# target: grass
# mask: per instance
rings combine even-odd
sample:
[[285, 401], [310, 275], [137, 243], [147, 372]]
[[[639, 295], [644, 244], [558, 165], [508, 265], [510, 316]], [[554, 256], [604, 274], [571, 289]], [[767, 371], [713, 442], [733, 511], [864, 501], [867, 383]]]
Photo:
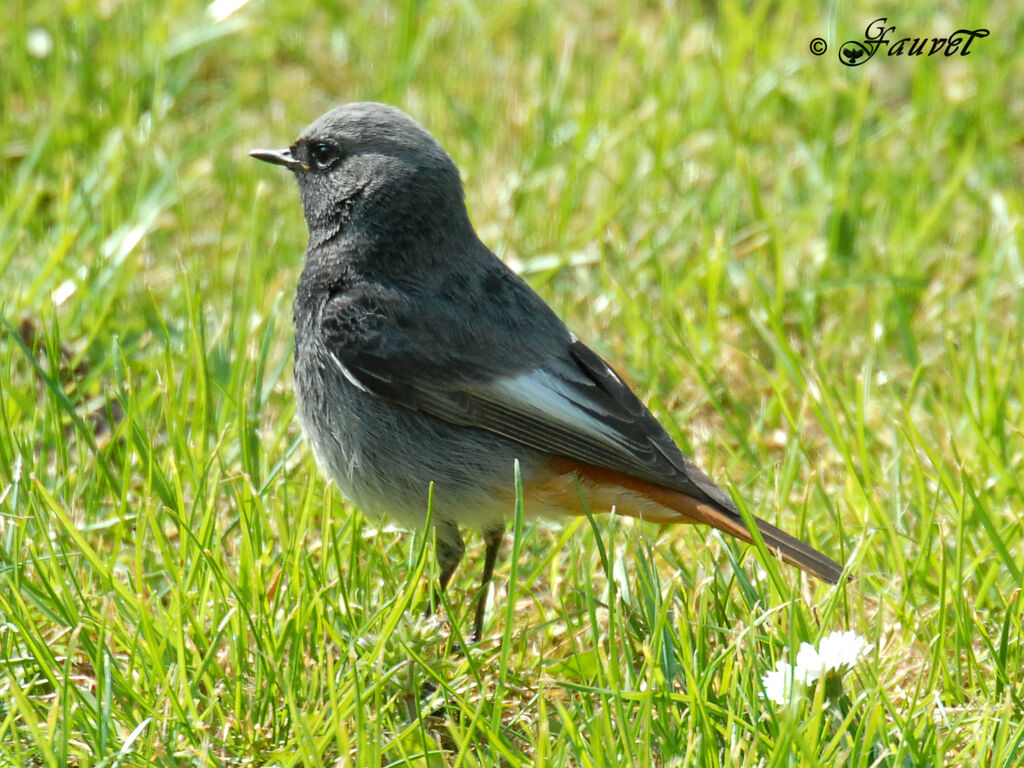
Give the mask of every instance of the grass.
[[[1024, 345], [1022, 18], [1006, 4], [777, 4], [531, 3], [250, 3], [220, 21], [199, 2], [13, 3], [0, 26], [0, 737], [2, 766], [448, 765], [1024, 766], [1023, 573]], [[461, 165], [471, 214], [483, 238], [538, 289], [579, 335], [620, 366], [681, 446], [749, 508], [850, 565], [854, 579], [833, 590], [706, 531], [630, 525], [603, 515], [555, 529], [517, 520], [503, 550], [485, 640], [461, 653], [483, 547], [475, 536], [438, 621], [421, 617], [435, 571], [432, 539], [364, 519], [321, 480], [293, 417], [289, 308], [306, 236], [293, 183], [245, 156], [251, 147], [284, 145], [325, 108], [357, 98], [394, 102], [426, 124]], [[844, 679], [839, 701], [813, 689], [782, 708], [762, 697], [762, 674], [835, 628], [865, 635], [871, 652]], [[856, 69], [840, 66], [833, 52], [883, 14], [902, 36], [944, 36], [961, 27], [992, 29], [965, 57], [877, 57]], [[820, 35], [831, 49], [818, 59], [807, 48]]]

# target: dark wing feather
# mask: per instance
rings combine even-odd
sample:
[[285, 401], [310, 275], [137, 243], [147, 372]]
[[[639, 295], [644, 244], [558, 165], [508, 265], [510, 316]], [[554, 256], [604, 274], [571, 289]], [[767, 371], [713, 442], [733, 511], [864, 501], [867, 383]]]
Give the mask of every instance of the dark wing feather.
[[434, 300], [426, 310], [410, 295], [398, 292], [382, 297], [379, 285], [371, 292], [349, 292], [327, 301], [322, 314], [323, 342], [348, 377], [375, 395], [459, 425], [488, 430], [543, 453], [621, 472], [736, 511], [730, 499], [675, 446], [674, 442], [624, 382], [598, 355], [573, 336], [531, 290], [517, 299], [535, 305], [487, 318], [484, 307], [471, 314]]

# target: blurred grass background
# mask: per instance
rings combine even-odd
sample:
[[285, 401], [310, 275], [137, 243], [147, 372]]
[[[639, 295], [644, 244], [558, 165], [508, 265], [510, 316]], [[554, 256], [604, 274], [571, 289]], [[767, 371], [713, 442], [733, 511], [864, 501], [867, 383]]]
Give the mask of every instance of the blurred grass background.
[[[1022, 666], [1024, 265], [1020, 257], [1024, 160], [1024, 18], [1011, 3], [526, 2], [236, 3], [11, 1], [0, 24], [0, 765], [22, 766], [333, 765], [1024, 766]], [[580, 520], [563, 530], [529, 525], [505, 542], [486, 639], [467, 653], [453, 649], [467, 623], [481, 553], [478, 538], [452, 586], [449, 622], [421, 619], [433, 567], [432, 540], [363, 519], [322, 482], [293, 419], [290, 306], [306, 236], [292, 180], [247, 158], [249, 148], [288, 145], [308, 122], [339, 102], [389, 101], [424, 123], [461, 166], [471, 215], [483, 239], [532, 283], [579, 335], [620, 367], [687, 452], [751, 509], [850, 565], [854, 578], [841, 589], [826, 588], [705, 531]], [[782, 708], [762, 697], [761, 675], [832, 629], [852, 629], [869, 639], [871, 654], [844, 679], [844, 699], [833, 703], [813, 691]], [[957, 28], [990, 28], [965, 57], [877, 57], [856, 69], [840, 65], [836, 50], [884, 15], [900, 37], [947, 36]], [[813, 37], [829, 42], [826, 56], [808, 52]]]

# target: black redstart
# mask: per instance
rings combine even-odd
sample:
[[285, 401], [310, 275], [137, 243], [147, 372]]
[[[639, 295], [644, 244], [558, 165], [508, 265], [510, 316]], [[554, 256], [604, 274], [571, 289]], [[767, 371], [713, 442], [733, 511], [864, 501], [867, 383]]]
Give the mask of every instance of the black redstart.
[[[475, 616], [474, 640], [481, 634], [486, 594], [505, 524], [514, 508], [513, 463], [520, 461], [526, 513], [553, 516], [582, 514], [581, 494], [593, 511], [609, 510], [659, 523], [703, 523], [751, 543], [752, 537], [732, 500], [683, 454], [643, 404], [605, 361], [571, 333], [542, 299], [479, 240], [467, 215], [460, 176], [452, 159], [423, 127], [396, 108], [376, 103], [354, 103], [334, 109], [313, 122], [289, 149], [252, 151], [252, 157], [289, 168], [297, 179], [310, 238], [295, 300], [295, 385], [301, 426], [322, 469], [356, 505], [372, 515], [384, 512], [411, 528], [424, 525], [430, 484], [434, 483], [434, 521], [442, 591], [464, 554], [460, 525], [481, 529], [486, 546], [483, 582]], [[843, 568], [808, 545], [758, 518], [756, 525], [770, 552], [823, 580], [836, 584]]]

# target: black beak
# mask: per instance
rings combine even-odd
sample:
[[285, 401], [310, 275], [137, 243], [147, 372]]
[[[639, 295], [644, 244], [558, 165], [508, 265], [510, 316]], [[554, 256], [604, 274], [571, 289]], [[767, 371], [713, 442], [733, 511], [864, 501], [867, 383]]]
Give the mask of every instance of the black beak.
[[259, 149], [253, 150], [249, 153], [251, 157], [260, 160], [285, 167], [291, 170], [296, 170], [304, 167], [302, 163], [293, 157], [290, 148], [282, 149]]

